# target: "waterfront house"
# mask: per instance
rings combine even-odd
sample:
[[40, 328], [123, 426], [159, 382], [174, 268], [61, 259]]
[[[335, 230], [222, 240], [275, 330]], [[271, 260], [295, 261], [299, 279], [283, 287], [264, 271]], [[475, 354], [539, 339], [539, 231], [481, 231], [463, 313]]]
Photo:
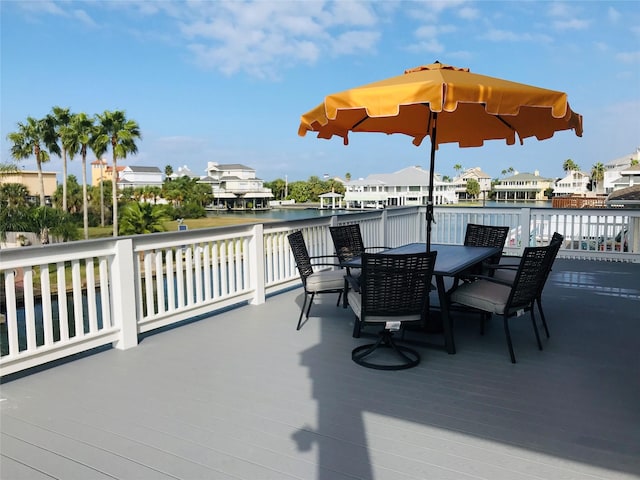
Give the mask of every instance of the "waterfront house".
[[540, 176], [539, 171], [535, 170], [533, 174], [529, 173], [517, 173], [510, 177], [503, 179], [494, 186], [495, 196], [496, 201], [526, 201], [547, 200], [545, 193], [554, 183], [554, 179], [546, 178]]
[[[633, 163], [636, 163], [635, 170], [637, 171], [638, 167], [637, 163], [640, 163], [640, 147], [637, 147], [635, 152], [610, 161], [604, 164], [604, 170], [603, 193], [609, 194], [618, 188], [624, 188], [630, 186], [630, 184], [622, 185], [620, 180], [624, 175], [622, 172], [626, 171], [632, 167], [634, 167]], [[600, 187], [598, 187], [598, 191], [601, 192]]]
[[[386, 174], [372, 174], [365, 178], [345, 182], [345, 193], [344, 200], [347, 208], [382, 208], [392, 206], [403, 206], [426, 205], [428, 199], [429, 177], [429, 172], [418, 166], [411, 166], [395, 172]], [[433, 196], [435, 205], [441, 205], [457, 203], [457, 199], [452, 182], [443, 181], [440, 175], [436, 174], [434, 178], [434, 187]]]
[[199, 182], [210, 184], [214, 197], [213, 207], [234, 210], [257, 210], [270, 208], [269, 201], [273, 196], [271, 189], [264, 187], [264, 181], [256, 177], [255, 169], [241, 164], [220, 164], [216, 162], [207, 162], [206, 176], [201, 178]]
[[569, 171], [565, 177], [556, 181], [554, 186], [553, 196], [568, 196], [572, 195], [583, 196], [591, 193], [588, 187], [590, 183], [590, 176], [588, 173], [577, 170], [573, 171]]
[[480, 167], [474, 167], [465, 170], [460, 176], [454, 178], [453, 182], [456, 194], [459, 200], [468, 200], [470, 197], [467, 192], [467, 182], [471, 179], [475, 180], [480, 186], [480, 192], [486, 195], [491, 189], [491, 176], [482, 171]]

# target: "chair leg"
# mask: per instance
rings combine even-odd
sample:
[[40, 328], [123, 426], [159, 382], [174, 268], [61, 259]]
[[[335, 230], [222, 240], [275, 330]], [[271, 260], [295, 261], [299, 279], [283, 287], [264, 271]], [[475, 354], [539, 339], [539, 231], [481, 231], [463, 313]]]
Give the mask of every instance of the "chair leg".
[[343, 293], [344, 292], [339, 292], [338, 300], [337, 301], [336, 306], [339, 306], [340, 305], [340, 301], [342, 297]]
[[487, 312], [481, 312], [480, 331], [480, 335], [484, 335], [485, 331], [485, 323], [491, 318], [491, 314]]
[[508, 325], [508, 316], [504, 315], [504, 326], [507, 343], [511, 360], [511, 362], [515, 364], [516, 362], [515, 356], [513, 348], [512, 342]]
[[545, 332], [547, 338], [550, 338], [550, 335], [545, 316], [542, 308], [541, 301], [541, 296], [540, 296], [538, 297], [537, 297], [536, 301], [541, 318], [542, 322]]
[[354, 327], [352, 335], [354, 338], [358, 338], [360, 337], [361, 329], [361, 324], [360, 320], [356, 315], [354, 323]]
[[310, 300], [307, 309], [306, 314], [306, 318], [308, 319], [312, 304], [315, 296], [315, 292], [313, 292], [312, 294], [311, 292]]
[[302, 325], [302, 319], [305, 311], [307, 299], [307, 294], [305, 291], [303, 303], [300, 314], [296, 330], [300, 330], [300, 329]]
[[534, 312], [534, 308], [532, 304], [530, 314], [535, 334], [537, 343], [539, 350], [543, 351], [543, 349], [540, 338], [538, 329], [536, 323]]

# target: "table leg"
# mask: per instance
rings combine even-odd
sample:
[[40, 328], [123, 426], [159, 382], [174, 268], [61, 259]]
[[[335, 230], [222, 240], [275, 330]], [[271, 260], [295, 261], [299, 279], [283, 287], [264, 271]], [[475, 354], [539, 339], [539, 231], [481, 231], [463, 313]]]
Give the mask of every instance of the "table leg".
[[455, 354], [456, 352], [453, 333], [452, 323], [449, 311], [449, 303], [445, 288], [443, 277], [440, 275], [436, 275], [436, 283], [440, 305], [445, 344], [446, 351], [450, 354]]

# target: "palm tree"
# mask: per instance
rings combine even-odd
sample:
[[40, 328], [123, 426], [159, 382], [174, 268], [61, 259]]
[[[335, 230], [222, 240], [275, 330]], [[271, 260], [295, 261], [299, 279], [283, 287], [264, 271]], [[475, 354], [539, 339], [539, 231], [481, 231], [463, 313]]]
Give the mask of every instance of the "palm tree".
[[[88, 226], [88, 213], [87, 184], [86, 163], [87, 149], [90, 144], [95, 133], [94, 119], [88, 116], [84, 113], [73, 114], [68, 126], [63, 129], [63, 138], [62, 143], [66, 148], [71, 158], [79, 151], [82, 158], [82, 188], [83, 210], [83, 226], [85, 239], [89, 239]], [[63, 210], [66, 211], [66, 182], [65, 180], [63, 191], [64, 198], [63, 202]]]
[[113, 180], [112, 198], [113, 218], [113, 236], [118, 236], [118, 207], [117, 203], [118, 191], [117, 182], [118, 178], [117, 163], [118, 158], [126, 158], [127, 154], [133, 154], [137, 153], [137, 147], [135, 140], [141, 138], [139, 125], [133, 120], [128, 120], [124, 111], [118, 110], [113, 111], [106, 111], [102, 114], [97, 114], [98, 126], [98, 133], [95, 138], [95, 148], [99, 151], [103, 149], [102, 154], [106, 150], [107, 145], [111, 144], [113, 162], [112, 166]]
[[68, 127], [71, 120], [72, 115], [69, 108], [64, 108], [57, 106], [52, 107], [52, 113], [48, 116], [54, 127], [56, 138], [56, 142], [59, 138], [61, 145], [62, 171], [63, 188], [62, 207], [63, 211], [67, 212], [67, 151], [64, 140], [62, 138], [64, 129]]
[[594, 183], [595, 181], [596, 187], [596, 194], [600, 184], [604, 179], [604, 166], [601, 162], [597, 162], [599, 163], [594, 164], [591, 171], [591, 178]]
[[453, 167], [455, 171], [456, 171], [458, 175], [460, 171], [463, 170], [463, 166], [460, 164], [455, 164]]
[[168, 165], [165, 166], [164, 171], [166, 179], [170, 180], [171, 175], [173, 174], [173, 170], [172, 166], [168, 164]]
[[580, 168], [573, 160], [569, 159], [567, 159], [563, 164], [563, 169], [565, 172], [576, 171], [580, 169]]
[[38, 120], [32, 117], [27, 117], [26, 123], [18, 122], [18, 131], [9, 133], [7, 138], [14, 144], [11, 147], [11, 154], [14, 159], [19, 160], [23, 160], [28, 158], [32, 155], [36, 156], [36, 160], [40, 189], [40, 206], [45, 204], [44, 182], [42, 172], [42, 164], [50, 159], [50, 153], [59, 154], [60, 150], [56, 142], [55, 131], [52, 120], [48, 117]]
[[120, 233], [124, 235], [144, 234], [165, 231], [164, 222], [168, 221], [169, 217], [165, 214], [165, 210], [164, 206], [159, 206], [148, 203], [143, 203], [133, 202], [126, 205], [123, 209]]
[[29, 193], [27, 187], [20, 183], [4, 183], [0, 185], [0, 207], [5, 208], [12, 208], [27, 207], [27, 197]]

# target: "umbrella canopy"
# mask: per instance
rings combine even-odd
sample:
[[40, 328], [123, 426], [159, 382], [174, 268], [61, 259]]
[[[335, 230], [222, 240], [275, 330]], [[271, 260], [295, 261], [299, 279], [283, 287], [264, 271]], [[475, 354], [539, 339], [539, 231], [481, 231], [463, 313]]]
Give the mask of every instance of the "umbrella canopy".
[[427, 246], [429, 249], [433, 204], [433, 185], [435, 152], [441, 143], [458, 143], [460, 147], [482, 146], [485, 140], [505, 140], [508, 145], [514, 144], [517, 136], [522, 145], [524, 138], [535, 137], [540, 141], [552, 137], [556, 131], [574, 130], [577, 136], [582, 136], [582, 116], [571, 110], [565, 93], [472, 73], [466, 68], [460, 68], [436, 63], [407, 70], [401, 75], [327, 96], [322, 104], [302, 115], [298, 133], [303, 137], [308, 131], [318, 132], [318, 138], [329, 139], [335, 135], [343, 138], [344, 144], [348, 145], [348, 132], [377, 132], [389, 134], [400, 133], [412, 137], [414, 145], [419, 146], [427, 135], [431, 140], [430, 184], [427, 211]]

